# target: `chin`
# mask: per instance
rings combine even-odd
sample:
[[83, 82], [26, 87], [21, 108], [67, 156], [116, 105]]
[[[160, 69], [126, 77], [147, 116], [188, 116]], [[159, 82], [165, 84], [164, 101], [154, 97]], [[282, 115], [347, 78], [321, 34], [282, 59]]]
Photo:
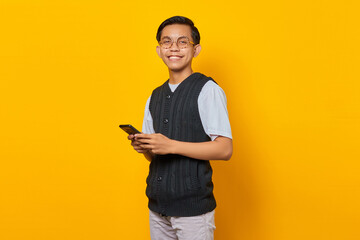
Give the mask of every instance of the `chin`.
[[186, 68], [184, 67], [179, 68], [181, 67], [178, 68], [172, 67], [168, 67], [170, 71], [175, 72], [180, 72], [184, 70]]
[[167, 64], [167, 66], [169, 69], [170, 70], [174, 72], [178, 72], [182, 71], [188, 67], [188, 66], [181, 65], [171, 64]]

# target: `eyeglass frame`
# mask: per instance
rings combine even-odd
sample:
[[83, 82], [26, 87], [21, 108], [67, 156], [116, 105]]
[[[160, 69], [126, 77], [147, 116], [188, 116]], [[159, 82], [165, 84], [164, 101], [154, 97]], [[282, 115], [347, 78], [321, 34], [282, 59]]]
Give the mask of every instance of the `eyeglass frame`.
[[186, 46], [187, 47], [180, 48], [178, 44], [179, 39], [184, 38], [186, 38], [190, 44], [193, 44], [191, 45], [195, 46], [195, 43], [191, 41], [190, 40], [187, 36], [181, 36], [177, 38], [175, 42], [174, 40], [169, 37], [163, 37], [172, 41], [171, 42], [171, 43], [169, 47], [167, 48], [163, 47], [162, 44], [163, 38], [162, 40], [158, 42], [160, 46], [161, 47], [165, 49], [170, 49], [176, 41], [176, 45], [179, 49], [184, 49], [188, 47], [188, 43]]

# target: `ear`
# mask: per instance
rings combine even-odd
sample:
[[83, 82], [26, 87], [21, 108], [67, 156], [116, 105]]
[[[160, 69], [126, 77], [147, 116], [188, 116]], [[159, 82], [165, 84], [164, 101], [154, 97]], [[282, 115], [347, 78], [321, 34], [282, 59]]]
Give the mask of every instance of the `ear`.
[[159, 57], [161, 58], [160, 51], [160, 46], [156, 46], [156, 51]]
[[201, 45], [199, 44], [195, 46], [194, 47], [194, 57], [197, 57], [200, 53], [201, 49]]

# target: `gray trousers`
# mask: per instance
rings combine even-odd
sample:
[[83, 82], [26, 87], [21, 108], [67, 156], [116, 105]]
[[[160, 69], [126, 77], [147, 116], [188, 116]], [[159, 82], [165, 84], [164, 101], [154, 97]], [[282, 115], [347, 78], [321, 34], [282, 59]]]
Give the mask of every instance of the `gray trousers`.
[[202, 215], [190, 217], [170, 217], [162, 216], [159, 214], [150, 210], [149, 216], [150, 222], [150, 232], [152, 240], [213, 240], [215, 227], [214, 216], [215, 210]]

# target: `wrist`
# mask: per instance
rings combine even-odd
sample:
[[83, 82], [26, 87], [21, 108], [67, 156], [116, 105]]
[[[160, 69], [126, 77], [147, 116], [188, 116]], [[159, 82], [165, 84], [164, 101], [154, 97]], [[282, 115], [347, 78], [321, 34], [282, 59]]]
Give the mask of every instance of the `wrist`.
[[176, 140], [172, 140], [171, 138], [170, 143], [169, 154], [176, 154], [177, 152], [177, 142]]

